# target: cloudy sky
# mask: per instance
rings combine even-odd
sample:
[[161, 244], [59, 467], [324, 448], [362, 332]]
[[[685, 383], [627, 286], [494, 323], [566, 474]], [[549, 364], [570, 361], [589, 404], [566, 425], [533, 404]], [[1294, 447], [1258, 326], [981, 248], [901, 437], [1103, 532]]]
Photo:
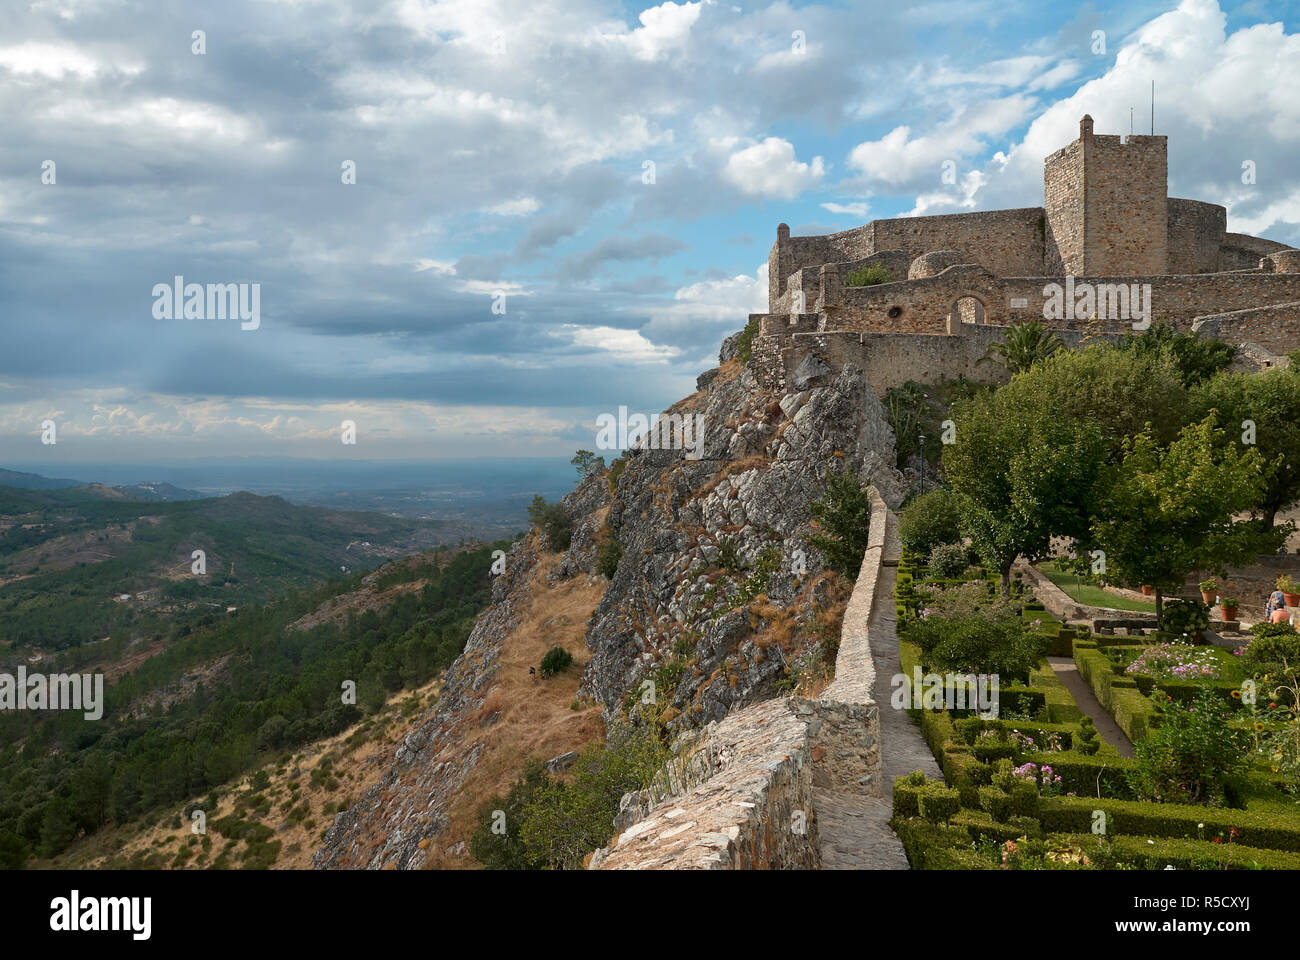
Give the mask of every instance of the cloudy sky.
[[[1075, 138], [1080, 115], [1092, 113], [1099, 134], [1148, 129], [1150, 81], [1156, 81], [1155, 132], [1170, 136], [1170, 194], [1226, 204], [1230, 228], [1300, 245], [1300, 10], [1283, 0], [1085, 3], [972, 0], [832, 4], [670, 2], [648, 7], [595, 0], [233, 0], [155, 4], [128, 0], [16, 0], [0, 7], [0, 462], [169, 460], [232, 455], [393, 458], [562, 455], [593, 444], [596, 415], [622, 406], [655, 412], [689, 392], [725, 337], [766, 305], [766, 256], [781, 220], [797, 234], [843, 229], [873, 218], [1041, 204], [1042, 157]], [[243, 331], [237, 319], [157, 319], [153, 289], [180, 274], [189, 283], [260, 283], [261, 327]], [[339, 444], [342, 420], [357, 422], [357, 446]], [[59, 424], [54, 448], [39, 443], [44, 419]], [[1256, 183], [1241, 183], [1244, 160], [1255, 163]]]

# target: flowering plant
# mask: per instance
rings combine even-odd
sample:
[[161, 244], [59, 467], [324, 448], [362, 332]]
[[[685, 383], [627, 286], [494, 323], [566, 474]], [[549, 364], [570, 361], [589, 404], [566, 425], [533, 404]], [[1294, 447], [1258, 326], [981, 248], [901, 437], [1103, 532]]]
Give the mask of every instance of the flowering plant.
[[1040, 766], [1032, 762], [1028, 762], [1012, 770], [1013, 776], [1019, 779], [1035, 783], [1038, 787], [1041, 794], [1047, 796], [1061, 793], [1063, 788], [1063, 782], [1061, 777], [1055, 773], [1050, 765], [1044, 764]]
[[1172, 643], [1160, 643], [1146, 647], [1124, 671], [1128, 674], [1135, 674], [1158, 679], [1188, 680], [1193, 679], [1217, 679], [1221, 673], [1218, 663], [1211, 651], [1196, 648], [1186, 644]]

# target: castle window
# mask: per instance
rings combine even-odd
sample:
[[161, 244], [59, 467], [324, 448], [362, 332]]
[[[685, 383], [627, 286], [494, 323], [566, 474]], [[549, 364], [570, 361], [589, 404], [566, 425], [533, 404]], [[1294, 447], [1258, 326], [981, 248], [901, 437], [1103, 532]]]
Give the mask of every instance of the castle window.
[[896, 319], [901, 315], [903, 311], [901, 306], [894, 306], [889, 309], [887, 314], [889, 318]]

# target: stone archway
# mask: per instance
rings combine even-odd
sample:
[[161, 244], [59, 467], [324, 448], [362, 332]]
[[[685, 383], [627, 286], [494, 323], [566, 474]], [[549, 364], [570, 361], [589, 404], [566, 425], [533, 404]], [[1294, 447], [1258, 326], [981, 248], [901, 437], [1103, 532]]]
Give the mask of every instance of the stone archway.
[[964, 293], [954, 300], [950, 308], [948, 320], [948, 333], [960, 335], [965, 324], [978, 324], [982, 325], [988, 323], [988, 313], [983, 299], [972, 293]]

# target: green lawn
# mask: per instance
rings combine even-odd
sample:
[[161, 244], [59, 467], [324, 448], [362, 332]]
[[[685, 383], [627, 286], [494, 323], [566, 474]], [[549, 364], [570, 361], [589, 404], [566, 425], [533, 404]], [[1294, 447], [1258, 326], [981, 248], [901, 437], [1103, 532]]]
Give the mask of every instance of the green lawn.
[[1036, 569], [1042, 573], [1077, 602], [1085, 605], [1105, 607], [1120, 610], [1155, 613], [1155, 602], [1138, 601], [1107, 592], [1099, 587], [1084, 582], [1073, 574], [1058, 570], [1049, 563], [1035, 565]]

